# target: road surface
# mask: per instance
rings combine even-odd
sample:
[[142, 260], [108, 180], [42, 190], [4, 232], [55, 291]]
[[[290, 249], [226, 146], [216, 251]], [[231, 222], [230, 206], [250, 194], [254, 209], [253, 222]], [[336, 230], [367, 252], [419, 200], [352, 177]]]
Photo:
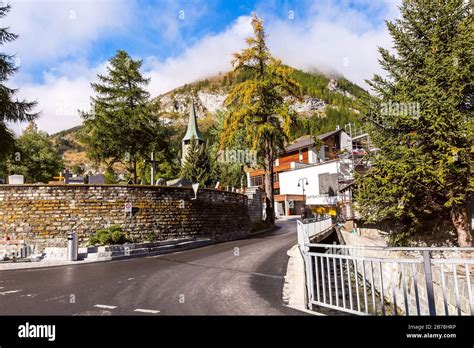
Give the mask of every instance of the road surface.
[[67, 315], [278, 315], [302, 313], [284, 306], [281, 298], [288, 258], [286, 252], [296, 241], [296, 221], [284, 221], [279, 223], [280, 229], [241, 240], [219, 244], [172, 254], [125, 260], [22, 270], [0, 271], [0, 315], [16, 314]]

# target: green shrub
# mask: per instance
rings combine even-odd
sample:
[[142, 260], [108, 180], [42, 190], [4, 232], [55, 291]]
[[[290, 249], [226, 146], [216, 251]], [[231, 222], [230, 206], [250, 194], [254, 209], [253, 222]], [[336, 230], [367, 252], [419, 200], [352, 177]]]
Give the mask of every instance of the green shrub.
[[98, 237], [97, 236], [94, 236], [90, 237], [88, 241], [88, 245], [92, 246], [98, 244], [100, 244], [100, 241]]
[[121, 231], [114, 231], [110, 234], [112, 242], [115, 244], [122, 244], [126, 242], [127, 240], [125, 234]]
[[97, 230], [95, 234], [89, 238], [88, 245], [98, 245], [121, 244], [125, 243], [129, 241], [126, 235], [122, 230], [120, 226], [115, 225], [111, 226], [104, 230]]
[[101, 245], [105, 245], [110, 244], [112, 240], [111, 235], [112, 234], [106, 233], [99, 235], [99, 240], [101, 244]]

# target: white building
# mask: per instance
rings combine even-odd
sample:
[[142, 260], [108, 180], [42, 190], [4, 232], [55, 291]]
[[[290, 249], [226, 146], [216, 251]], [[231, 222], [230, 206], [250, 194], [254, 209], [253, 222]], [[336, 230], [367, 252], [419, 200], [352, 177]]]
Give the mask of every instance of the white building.
[[[343, 153], [349, 155], [353, 149], [351, 136], [339, 128], [334, 131], [317, 136], [319, 144], [317, 144], [313, 136], [304, 136], [287, 145], [274, 162], [274, 187], [275, 209], [276, 215], [298, 215], [305, 204], [310, 206], [317, 213], [323, 213], [336, 214], [337, 195], [340, 180], [351, 180], [347, 177], [352, 161], [340, 159]], [[261, 168], [247, 171], [249, 186], [263, 186], [265, 171]]]

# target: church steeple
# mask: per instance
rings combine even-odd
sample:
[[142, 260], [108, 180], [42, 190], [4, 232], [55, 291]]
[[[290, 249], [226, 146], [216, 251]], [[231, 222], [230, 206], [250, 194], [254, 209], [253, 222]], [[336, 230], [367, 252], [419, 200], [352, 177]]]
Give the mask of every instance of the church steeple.
[[189, 113], [189, 118], [188, 122], [187, 131], [185, 135], [182, 140], [182, 163], [186, 157], [187, 149], [191, 142], [192, 138], [195, 138], [198, 143], [200, 144], [204, 143], [204, 138], [198, 128], [196, 113], [195, 108], [194, 99], [191, 102]]
[[196, 114], [194, 100], [192, 100], [189, 113], [189, 119], [188, 124], [187, 131], [183, 139], [183, 141], [190, 141], [193, 137], [200, 141], [204, 141], [204, 139], [198, 128]]

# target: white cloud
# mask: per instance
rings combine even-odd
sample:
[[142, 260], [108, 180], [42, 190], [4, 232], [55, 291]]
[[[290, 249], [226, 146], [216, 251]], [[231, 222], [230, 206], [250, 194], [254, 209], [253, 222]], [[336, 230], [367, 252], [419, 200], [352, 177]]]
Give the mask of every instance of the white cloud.
[[251, 32], [250, 18], [246, 16], [238, 18], [234, 23], [223, 32], [213, 36], [206, 36], [197, 43], [184, 51], [180, 56], [159, 61], [150, 56], [146, 61], [145, 67], [148, 71], [148, 76], [151, 77], [150, 90], [153, 95], [158, 95], [185, 84], [191, 82], [229, 70], [231, 66], [232, 53], [238, 50], [244, 46], [244, 38], [248, 36]]
[[7, 45], [6, 49], [10, 52], [14, 52], [21, 61], [21, 65], [29, 67], [39, 63], [54, 62], [64, 57], [71, 56], [82, 56], [93, 42], [99, 38], [125, 30], [131, 19], [130, 7], [134, 4], [123, 0], [76, 1], [66, 0], [59, 1], [49, 0], [21, 0], [14, 2], [8, 15], [1, 21], [13, 32], [19, 35], [19, 39]]
[[[22, 85], [17, 97], [29, 100], [36, 100], [38, 104], [36, 111], [40, 111], [40, 116], [36, 121], [39, 129], [44, 130], [51, 134], [66, 129], [79, 125], [83, 122], [77, 110], [86, 111], [90, 109], [90, 97], [92, 93], [90, 83], [96, 80], [96, 75], [105, 73], [105, 63], [99, 65], [91, 68], [80, 62], [75, 62], [61, 65], [54, 74], [50, 72], [44, 74], [44, 83], [40, 84], [28, 83]], [[17, 134], [25, 127], [25, 124], [12, 124], [11, 127]], [[67, 71], [67, 74], [61, 74], [62, 71]]]
[[[368, 19], [366, 15], [344, 7], [336, 7], [327, 1], [316, 8], [308, 8], [308, 12], [303, 19], [283, 20], [262, 14], [266, 19], [265, 27], [269, 35], [269, 47], [273, 54], [288, 64], [303, 69], [315, 69], [336, 70], [351, 80], [366, 88], [363, 80], [371, 78], [374, 73], [383, 73], [377, 62], [378, 57], [377, 46], [391, 47], [391, 40], [384, 25], [375, 26], [367, 23]], [[144, 71], [151, 79], [149, 90], [155, 96], [190, 82], [229, 70], [233, 52], [240, 50], [245, 44], [243, 39], [251, 33], [250, 16], [241, 16], [221, 33], [205, 36], [183, 51], [180, 55], [161, 60], [153, 56], [145, 57]], [[75, 111], [89, 105], [90, 83], [96, 80], [96, 74], [104, 69], [105, 63], [91, 67], [80, 61], [57, 64], [45, 76], [44, 82], [39, 84], [28, 82], [20, 85], [20, 95], [29, 99], [38, 100], [42, 115], [38, 121], [39, 128], [51, 133], [80, 124], [81, 120]], [[396, 15], [396, 2], [391, 2], [386, 4], [385, 15], [388, 19]], [[168, 29], [173, 32], [173, 25]]]

